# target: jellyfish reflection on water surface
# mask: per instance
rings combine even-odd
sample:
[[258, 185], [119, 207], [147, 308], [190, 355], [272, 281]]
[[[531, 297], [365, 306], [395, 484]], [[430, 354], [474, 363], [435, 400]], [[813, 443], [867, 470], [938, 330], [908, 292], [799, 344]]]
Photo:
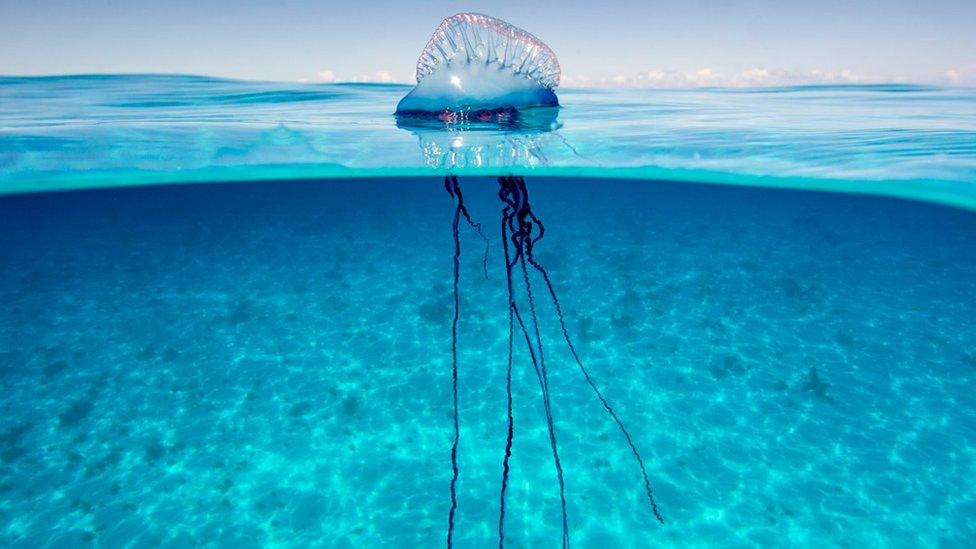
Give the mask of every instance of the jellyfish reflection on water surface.
[[[498, 177], [498, 196], [502, 203], [499, 233], [505, 263], [509, 326], [506, 377], [507, 432], [503, 454], [498, 533], [499, 547], [505, 544], [506, 500], [516, 423], [513, 413], [512, 380], [513, 353], [517, 342], [524, 342], [539, 385], [560, 498], [563, 548], [570, 545], [564, 473], [559, 456], [556, 423], [550, 402], [548, 368], [536, 305], [539, 290], [534, 291], [532, 281], [541, 282], [541, 294], [553, 304], [562, 338], [583, 378], [624, 437], [641, 471], [644, 491], [654, 519], [665, 522], [655, 500], [646, 466], [634, 440], [584, 364], [568, 331], [564, 313], [549, 273], [534, 255], [535, 246], [545, 237], [545, 225], [533, 211], [524, 177], [510, 174], [518, 167], [545, 161], [538, 153], [538, 141], [557, 128], [558, 100], [554, 91], [560, 80], [560, 66], [553, 51], [536, 37], [499, 19], [479, 14], [461, 13], [445, 19], [437, 28], [417, 62], [417, 86], [399, 102], [396, 112], [397, 125], [418, 135], [427, 165], [445, 169], [473, 167], [496, 169], [506, 174]], [[455, 203], [452, 225], [454, 247], [453, 262], [454, 313], [452, 323], [453, 439], [451, 449], [452, 476], [450, 484], [451, 503], [448, 516], [447, 547], [453, 547], [459, 477], [458, 457], [460, 438], [458, 403], [458, 324], [460, 316], [460, 225], [462, 220], [488, 241], [484, 227], [470, 217], [457, 176], [448, 175], [443, 184]], [[484, 274], [488, 277], [486, 248]], [[516, 289], [525, 299], [516, 299]]]

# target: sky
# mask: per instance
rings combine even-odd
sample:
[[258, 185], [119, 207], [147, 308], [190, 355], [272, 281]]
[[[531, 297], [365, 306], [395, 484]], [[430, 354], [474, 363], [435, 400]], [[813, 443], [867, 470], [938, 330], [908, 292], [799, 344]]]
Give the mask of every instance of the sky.
[[563, 70], [563, 86], [626, 86], [657, 87], [774, 85], [833, 82], [907, 82], [976, 86], [976, 0], [570, 0], [542, 2], [527, 0], [462, 1], [437, 0], [311, 1], [258, 2], [247, 0], [167, 1], [121, 0], [0, 0], [0, 75], [30, 75], [78, 73], [185, 73], [247, 79], [287, 81], [380, 81], [413, 82], [416, 59], [436, 25], [447, 16], [463, 11], [486, 13], [505, 20], [538, 36], [556, 52]]

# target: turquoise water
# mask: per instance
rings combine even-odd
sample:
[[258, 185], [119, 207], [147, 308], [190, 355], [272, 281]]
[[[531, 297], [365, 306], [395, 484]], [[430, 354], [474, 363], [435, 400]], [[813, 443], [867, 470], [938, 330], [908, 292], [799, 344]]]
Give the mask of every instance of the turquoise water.
[[396, 126], [391, 115], [399, 99], [411, 88], [403, 85], [301, 84], [248, 82], [173, 75], [100, 75], [32, 78], [0, 77], [0, 193], [168, 182], [204, 182], [335, 177], [431, 175], [448, 172], [485, 175], [515, 168], [521, 174], [657, 179], [864, 192], [909, 197], [976, 208], [976, 90], [904, 85], [807, 86], [763, 89], [649, 90], [561, 90], [559, 115], [551, 122], [516, 131], [466, 131]]
[[[450, 503], [452, 259], [452, 204], [440, 173], [458, 171], [468, 207], [491, 239], [487, 281], [482, 274], [484, 243], [472, 229], [461, 226], [459, 357], [460, 426], [457, 546], [497, 546], [498, 497], [506, 432], [505, 387], [508, 323], [497, 182], [485, 173], [522, 173], [547, 233], [534, 254], [549, 269], [581, 358], [627, 426], [644, 457], [665, 525], [651, 517], [633, 456], [563, 347], [554, 307], [536, 294], [573, 547], [731, 547], [764, 546], [968, 547], [976, 532], [976, 245], [976, 213], [961, 207], [973, 204], [973, 108], [968, 91], [898, 86], [750, 90], [566, 92], [555, 130], [480, 131], [398, 127], [389, 114], [402, 87], [247, 83], [184, 77], [4, 78], [0, 91], [0, 371], [0, 545], [17, 547], [358, 546], [426, 547], [443, 545]], [[524, 345], [516, 346], [513, 380], [515, 431], [505, 537], [511, 547], [558, 547], [561, 534], [559, 498], [538, 383]]]

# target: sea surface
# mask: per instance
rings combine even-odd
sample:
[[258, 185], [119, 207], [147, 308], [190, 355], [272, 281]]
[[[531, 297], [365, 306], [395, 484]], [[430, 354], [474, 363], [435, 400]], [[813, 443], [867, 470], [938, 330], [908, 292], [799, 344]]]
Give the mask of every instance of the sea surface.
[[411, 87], [391, 84], [306, 84], [238, 81], [185, 75], [77, 75], [44, 77], [0, 77], [0, 193], [158, 183], [438, 175], [448, 172], [471, 175], [491, 175], [514, 170], [521, 174], [632, 178], [863, 192], [935, 201], [976, 209], [976, 90], [899, 84], [797, 86], [793, 87], [667, 90], [558, 90], [562, 109], [529, 116], [512, 128], [410, 123], [393, 119], [396, 103]]
[[[0, 80], [0, 547], [443, 547], [450, 500], [452, 422], [453, 200], [444, 187], [444, 174], [457, 173], [467, 207], [491, 243], [463, 223], [460, 229], [458, 355], [459, 426], [456, 547], [497, 547], [499, 495], [507, 426], [505, 385], [509, 321], [497, 175], [521, 174], [546, 233], [533, 252], [552, 277], [575, 349], [641, 450], [664, 524], [649, 512], [639, 469], [624, 439], [572, 361], [541, 279], [532, 278], [565, 485], [570, 540], [575, 547], [972, 547], [976, 532], [976, 92], [900, 85], [690, 90], [567, 90], [556, 116], [529, 117], [517, 128], [404, 123], [390, 114], [406, 86], [259, 83], [179, 76], [73, 76]], [[515, 339], [513, 381], [515, 427], [505, 531], [508, 547], [559, 547], [561, 537], [560, 501], [540, 387], [524, 341]]]

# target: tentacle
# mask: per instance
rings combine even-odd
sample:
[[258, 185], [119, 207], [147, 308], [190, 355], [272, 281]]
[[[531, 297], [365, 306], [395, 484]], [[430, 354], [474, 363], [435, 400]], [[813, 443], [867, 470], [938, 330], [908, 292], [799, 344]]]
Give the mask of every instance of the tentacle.
[[452, 197], [456, 197], [460, 208], [461, 214], [469, 225], [476, 230], [479, 235], [485, 242], [485, 250], [483, 258], [483, 271], [485, 280], [489, 279], [488, 270], [488, 263], [490, 247], [490, 241], [484, 233], [482, 229], [482, 225], [473, 221], [465, 205], [459, 184], [456, 176], [451, 175], [445, 181], [445, 185]]
[[[516, 324], [524, 339], [541, 389], [552, 453], [559, 483], [563, 528], [563, 548], [569, 547], [569, 534], [563, 470], [558, 453], [558, 447], [549, 394], [548, 376], [537, 314], [527, 264], [540, 274], [555, 308], [565, 343], [585, 380], [624, 436], [641, 470], [646, 494], [654, 517], [663, 525], [664, 521], [654, 497], [645, 463], [629, 432], [584, 365], [568, 332], [564, 314], [548, 272], [534, 257], [534, 246], [545, 236], [545, 228], [542, 222], [534, 213], [529, 202], [527, 187], [523, 177], [499, 177], [500, 188], [498, 195], [504, 205], [501, 223], [501, 233], [505, 261], [509, 308], [509, 344], [506, 372], [507, 419], [508, 423], [500, 496], [499, 530], [499, 548], [504, 546], [504, 527], [507, 492], [514, 435], [514, 423], [512, 389], [513, 350]], [[452, 546], [455, 511], [457, 507], [456, 484], [458, 475], [457, 458], [457, 447], [459, 439], [457, 383], [457, 325], [459, 317], [459, 267], [460, 249], [458, 227], [461, 216], [486, 240], [484, 267], [487, 279], [488, 240], [483, 233], [480, 224], [473, 222], [463, 202], [463, 198], [456, 177], [451, 176], [445, 180], [445, 186], [449, 193], [457, 202], [453, 224], [455, 244], [454, 271], [455, 314], [452, 326], [452, 359], [455, 436], [452, 448], [452, 463], [454, 474], [451, 484], [452, 506], [449, 518], [448, 547]], [[519, 264], [531, 315], [534, 341], [516, 303], [513, 286], [513, 270]]]
[[[508, 308], [509, 318], [508, 351], [506, 374], [506, 388], [508, 429], [504, 456], [500, 498], [500, 508], [498, 529], [499, 537], [499, 549], [504, 548], [504, 539], [505, 501], [507, 491], [514, 433], [514, 426], [512, 386], [513, 345], [514, 339], [514, 315], [513, 304], [514, 300], [512, 295], [510, 269], [507, 268], [508, 289], [509, 301]], [[507, 266], [509, 253], [506, 227], [510, 208], [506, 207], [503, 211], [503, 217], [501, 227], [503, 249]]]
[[499, 538], [499, 548], [504, 547], [505, 500], [507, 491], [514, 434], [514, 426], [512, 384], [513, 347], [514, 331], [514, 313], [509, 307], [509, 330], [508, 353], [506, 376], [507, 416], [508, 424], [505, 451], [503, 461], [503, 473], [501, 487], [499, 522], [498, 526]]
[[452, 338], [451, 342], [452, 362], [453, 428], [454, 434], [451, 451], [452, 477], [450, 485], [451, 499], [451, 505], [448, 520], [447, 545], [449, 549], [453, 548], [453, 538], [457, 505], [457, 493], [456, 486], [459, 475], [457, 455], [459, 440], [458, 385], [457, 329], [459, 318], [459, 276], [460, 254], [459, 223], [462, 212], [462, 203], [459, 195], [455, 196], [453, 188], [446, 179], [445, 184], [451, 196], [457, 198], [457, 202], [452, 224], [452, 229], [454, 244], [453, 269], [453, 284], [454, 312], [452, 324]]
[[558, 453], [556, 434], [551, 408], [551, 403], [549, 395], [548, 376], [545, 364], [543, 348], [532, 290], [525, 261], [525, 254], [523, 253], [520, 263], [523, 275], [527, 295], [530, 306], [531, 317], [539, 356], [539, 380], [542, 388], [544, 405], [546, 415], [549, 438], [558, 480], [563, 524], [563, 547], [569, 547], [568, 519], [566, 505], [564, 475]]
[[[642, 473], [646, 494], [654, 517], [663, 525], [664, 521], [654, 497], [645, 463], [632, 438], [622, 421], [607, 400], [584, 365], [569, 335], [566, 325], [564, 314], [548, 273], [534, 258], [532, 252], [532, 247], [542, 236], [542, 226], [534, 214], [530, 214], [540, 228], [540, 233], [538, 237], [530, 241], [526, 248], [525, 256], [529, 264], [541, 274], [545, 283], [555, 308], [563, 336], [569, 350], [581, 373], [592, 390], [624, 436], [637, 462]], [[522, 178], [515, 178], [521, 180], [520, 186], [527, 197], [527, 193]]]
[[[506, 272], [510, 312], [515, 318], [525, 339], [536, 374], [540, 384], [552, 451], [559, 484], [563, 527], [563, 548], [569, 547], [569, 536], [563, 471], [558, 454], [558, 448], [552, 415], [548, 389], [548, 378], [544, 362], [544, 356], [538, 323], [524, 259], [525, 244], [529, 241], [531, 225], [525, 225], [522, 202], [522, 195], [513, 184], [514, 178], [499, 178], [501, 188], [499, 195], [506, 206], [503, 211], [502, 230], [502, 238], [506, 264]], [[520, 314], [514, 296], [512, 277], [512, 270], [517, 262], [521, 266], [529, 300], [535, 337], [535, 346], [538, 350], [538, 360], [526, 325]], [[508, 244], [510, 239], [515, 248], [515, 258], [511, 257]], [[514, 222], [516, 215], [521, 216], [517, 228]], [[500, 547], [503, 542], [500, 519]], [[507, 472], [506, 469], [503, 473], [503, 484], [507, 482], [504, 476]], [[509, 229], [513, 231], [511, 237], [507, 236]]]

